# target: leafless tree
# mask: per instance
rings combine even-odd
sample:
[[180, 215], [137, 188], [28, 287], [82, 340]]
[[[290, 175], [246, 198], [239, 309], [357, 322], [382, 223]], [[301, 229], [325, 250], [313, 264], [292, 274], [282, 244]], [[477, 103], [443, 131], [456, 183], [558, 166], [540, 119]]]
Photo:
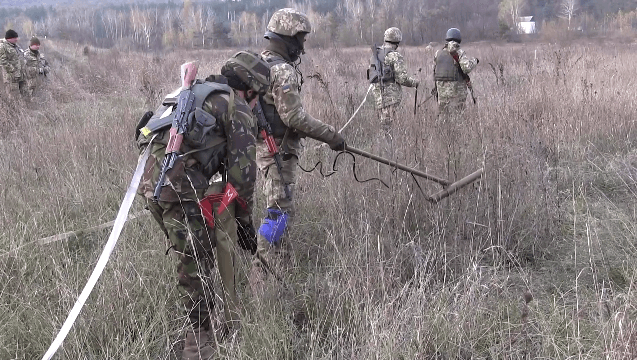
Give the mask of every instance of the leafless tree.
[[559, 8], [559, 17], [567, 19], [568, 23], [568, 28], [570, 31], [571, 25], [571, 21], [575, 13], [578, 9], [579, 4], [578, 0], [561, 0]]

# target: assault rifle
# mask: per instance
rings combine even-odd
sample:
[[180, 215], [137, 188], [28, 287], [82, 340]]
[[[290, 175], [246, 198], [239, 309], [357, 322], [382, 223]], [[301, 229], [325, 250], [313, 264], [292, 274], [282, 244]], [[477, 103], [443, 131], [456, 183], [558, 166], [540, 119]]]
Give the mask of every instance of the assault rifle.
[[457, 53], [453, 53], [449, 52], [455, 61], [461, 75], [465, 81], [469, 90], [474, 104], [476, 104], [476, 99], [475, 97], [473, 88], [469, 75], [464, 72], [461, 67], [459, 61], [459, 57]]
[[153, 199], [155, 202], [159, 201], [160, 194], [165, 182], [166, 174], [168, 170], [172, 169], [176, 161], [180, 155], [180, 149], [182, 142], [184, 133], [188, 132], [188, 116], [192, 110], [195, 98], [191, 88], [197, 74], [198, 66], [197, 62], [192, 62], [181, 65], [181, 70], [182, 88], [178, 97], [176, 112], [169, 132], [170, 136], [165, 151], [165, 155], [156, 185], [154, 190]]
[[264, 114], [264, 113], [259, 100], [253, 108], [253, 112], [257, 118], [257, 125], [261, 132], [261, 135], [267, 146], [270, 155], [274, 158], [277, 169], [283, 183], [286, 197], [290, 202], [292, 199], [292, 194], [289, 187], [289, 184], [284, 180], [283, 175], [282, 162], [281, 155], [276, 144], [271, 127]]

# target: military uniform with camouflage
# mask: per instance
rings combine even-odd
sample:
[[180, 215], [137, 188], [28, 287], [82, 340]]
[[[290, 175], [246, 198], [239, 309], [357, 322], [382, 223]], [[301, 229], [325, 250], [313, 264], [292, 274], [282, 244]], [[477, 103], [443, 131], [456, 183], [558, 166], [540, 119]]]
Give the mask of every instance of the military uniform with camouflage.
[[312, 30], [308, 17], [299, 11], [289, 8], [277, 10], [271, 17], [264, 37], [269, 40], [269, 44], [261, 54], [262, 58], [269, 64], [271, 85], [267, 92], [260, 100], [267, 122], [270, 124], [276, 144], [283, 154], [282, 159], [282, 172], [278, 172], [274, 157], [269, 151], [264, 139], [259, 138], [257, 146], [257, 160], [259, 171], [263, 174], [265, 182], [264, 194], [266, 198], [267, 208], [266, 215], [258, 231], [258, 248], [254, 263], [254, 273], [259, 274], [273, 259], [274, 252], [280, 265], [283, 262], [290, 242], [284, 240], [290, 221], [294, 214], [293, 199], [287, 198], [285, 190], [286, 183], [293, 194], [293, 187], [295, 182], [299, 152], [301, 148], [300, 139], [306, 136], [326, 143], [334, 150], [342, 150], [345, 146], [345, 141], [332, 126], [326, 124], [308, 114], [304, 108], [300, 96], [302, 77], [296, 62], [304, 51], [305, 36]]
[[42, 54], [39, 50], [40, 46], [40, 40], [36, 37], [32, 37], [28, 49], [24, 51], [26, 81], [27, 93], [32, 96], [40, 86], [43, 79], [48, 73], [50, 70], [48, 63]]
[[391, 132], [392, 124], [396, 116], [396, 112], [402, 100], [402, 86], [413, 87], [419, 87], [419, 81], [409, 75], [403, 57], [397, 50], [399, 45], [402, 40], [402, 33], [397, 27], [391, 27], [386, 30], [384, 34], [384, 43], [378, 51], [379, 60], [382, 61], [384, 69], [387, 74], [382, 81], [373, 83], [372, 93], [374, 98], [376, 108], [379, 114], [381, 128], [384, 136], [387, 142], [391, 143]]
[[446, 115], [457, 113], [464, 110], [468, 92], [466, 76], [477, 66], [479, 59], [469, 57], [464, 50], [460, 48], [461, 34], [459, 30], [455, 28], [450, 28], [446, 34], [446, 43], [443, 49], [437, 51], [434, 57], [434, 78], [436, 87], [439, 109], [439, 114]]
[[23, 90], [25, 82], [24, 65], [24, 60], [22, 51], [17, 44], [18, 38], [18, 33], [10, 29], [5, 33], [5, 38], [0, 40], [0, 66], [2, 69], [2, 74], [5, 90], [8, 95], [13, 96], [19, 95]]
[[[256, 158], [256, 122], [251, 109], [269, 85], [268, 67], [257, 54], [243, 51], [236, 54], [223, 65], [221, 72], [222, 76], [210, 77], [205, 81], [197, 80], [192, 87], [195, 101], [189, 119], [188, 129], [180, 149], [180, 155], [172, 168], [166, 172], [166, 180], [157, 200], [154, 196], [167, 146], [171, 121], [177, 102], [174, 93], [167, 97], [154, 115], [149, 111], [140, 121], [137, 140], [142, 151], [150, 145], [150, 156], [146, 164], [138, 193], [145, 197], [148, 208], [168, 239], [179, 258], [178, 275], [178, 287], [182, 296], [183, 306], [193, 328], [187, 333], [182, 359], [206, 359], [213, 355], [211, 314], [215, 297], [211, 282], [214, 261], [213, 250], [216, 245], [217, 263], [222, 282], [226, 330], [236, 329], [239, 321], [234, 272], [235, 244], [254, 251], [256, 247], [255, 232], [251, 220], [254, 185], [257, 173]], [[234, 201], [227, 201], [226, 193], [238, 196]], [[221, 182], [210, 182], [215, 175], [221, 177]]]

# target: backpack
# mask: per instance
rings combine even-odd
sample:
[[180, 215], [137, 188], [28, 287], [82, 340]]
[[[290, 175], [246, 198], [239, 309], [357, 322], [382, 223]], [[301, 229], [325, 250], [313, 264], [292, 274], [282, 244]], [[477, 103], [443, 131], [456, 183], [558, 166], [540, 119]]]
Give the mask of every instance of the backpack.
[[386, 66], [385, 61], [386, 55], [394, 51], [394, 50], [375, 45], [371, 46], [372, 54], [370, 58], [370, 63], [369, 67], [367, 71], [367, 78], [370, 83], [379, 83], [394, 82], [394, 71], [390, 66]]
[[[214, 81], [203, 81], [198, 79], [192, 86], [192, 90], [194, 95], [194, 103], [190, 112], [187, 116], [188, 120], [188, 130], [184, 135], [183, 142], [190, 148], [196, 149], [204, 146], [208, 142], [206, 137], [209, 133], [217, 130], [219, 126], [215, 117], [202, 109], [203, 104], [205, 100], [210, 94], [218, 92], [233, 95], [232, 89], [226, 83]], [[166, 96], [162, 103], [147, 121], [142, 121], [138, 124], [136, 134], [142, 134], [137, 136], [138, 145], [142, 146], [150, 142], [151, 134], [162, 132], [170, 128], [174, 119], [176, 113], [175, 111], [180, 89]]]

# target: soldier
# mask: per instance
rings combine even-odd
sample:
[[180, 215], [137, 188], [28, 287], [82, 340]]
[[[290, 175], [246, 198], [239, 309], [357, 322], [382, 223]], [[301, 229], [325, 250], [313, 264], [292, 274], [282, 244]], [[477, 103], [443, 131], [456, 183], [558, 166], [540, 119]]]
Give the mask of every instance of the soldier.
[[6, 93], [10, 96], [16, 96], [24, 91], [25, 80], [24, 71], [24, 63], [23, 54], [17, 43], [19, 39], [17, 32], [9, 28], [6, 33], [4, 39], [0, 40], [0, 65], [2, 69], [3, 80]]
[[26, 81], [27, 95], [33, 96], [36, 91], [39, 87], [43, 79], [48, 73], [50, 69], [46, 60], [40, 51], [40, 40], [35, 36], [30, 39], [29, 48], [24, 51], [25, 65]]
[[373, 84], [372, 92], [375, 100], [375, 105], [380, 118], [381, 128], [387, 149], [383, 149], [386, 154], [392, 156], [391, 152], [392, 136], [391, 132], [392, 124], [396, 116], [396, 112], [402, 100], [402, 86], [415, 87], [419, 87], [419, 80], [409, 76], [403, 57], [397, 50], [399, 45], [402, 40], [402, 33], [397, 27], [391, 27], [386, 30], [384, 34], [384, 43], [378, 50], [379, 60], [383, 69], [383, 78]]
[[444, 116], [458, 113], [464, 110], [467, 96], [468, 74], [475, 68], [479, 61], [477, 58], [472, 58], [466, 55], [465, 51], [460, 48], [461, 34], [457, 28], [450, 28], [446, 34], [446, 43], [443, 49], [437, 51], [434, 57], [434, 77], [440, 114]]
[[[243, 51], [237, 53], [224, 64], [221, 71], [223, 77], [211, 76], [204, 82], [197, 80], [191, 88], [195, 96], [193, 109], [188, 117], [192, 123], [184, 137], [180, 151], [182, 155], [167, 173], [159, 198], [155, 201], [154, 192], [164, 157], [176, 101], [168, 95], [154, 117], [151, 111], [146, 113], [138, 126], [138, 143], [143, 150], [150, 144], [151, 155], [146, 164], [138, 193], [144, 196], [151, 213], [171, 243], [179, 258], [178, 283], [185, 309], [192, 328], [187, 331], [182, 359], [207, 359], [213, 355], [211, 314], [215, 297], [210, 281], [214, 264], [213, 247], [217, 247], [217, 262], [222, 283], [227, 328], [238, 326], [238, 315], [234, 274], [234, 243], [238, 241], [242, 248], [256, 250], [255, 232], [251, 219], [254, 184], [257, 172], [256, 159], [256, 139], [257, 125], [251, 109], [269, 86], [268, 67], [258, 54]], [[214, 175], [221, 175], [222, 181], [209, 187], [209, 182]]]
[[345, 141], [332, 126], [326, 124], [308, 114], [303, 107], [300, 96], [302, 77], [297, 61], [304, 52], [305, 37], [311, 30], [309, 19], [305, 14], [290, 8], [284, 8], [273, 13], [264, 36], [270, 42], [261, 54], [262, 58], [269, 64], [271, 85], [266, 94], [260, 98], [260, 104], [271, 127], [275, 141], [282, 153], [282, 172], [278, 173], [274, 157], [269, 153], [264, 139], [258, 139], [257, 150], [257, 165], [265, 180], [264, 189], [267, 205], [266, 215], [259, 229], [257, 239], [258, 246], [251, 277], [251, 284], [260, 283], [264, 268], [272, 270], [271, 263], [275, 254], [279, 265], [283, 266], [291, 245], [284, 238], [291, 219], [294, 215], [293, 199], [286, 197], [285, 186], [288, 185], [293, 196], [293, 185], [295, 181], [301, 138], [306, 136], [327, 143], [332, 150], [345, 150]]

